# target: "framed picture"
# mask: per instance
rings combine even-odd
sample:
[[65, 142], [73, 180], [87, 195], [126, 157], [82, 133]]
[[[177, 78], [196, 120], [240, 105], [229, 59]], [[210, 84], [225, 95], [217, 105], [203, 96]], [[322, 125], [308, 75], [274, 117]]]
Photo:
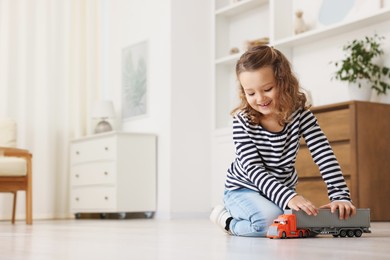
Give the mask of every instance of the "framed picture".
[[[375, 13], [381, 8], [381, 0], [341, 0], [320, 0], [316, 1], [308, 0], [294, 0], [293, 3], [294, 16], [293, 20], [295, 25], [299, 24], [301, 19], [303, 19], [304, 23], [310, 30], [315, 29], [325, 28], [339, 23], [343, 23]], [[299, 18], [296, 15], [297, 11], [301, 11], [303, 16]]]
[[341, 22], [345, 22], [369, 15], [378, 11], [381, 7], [381, 0], [369, 0], [371, 1], [363, 0], [345, 0], [341, 1], [337, 0], [323, 0], [319, 12], [318, 18], [320, 23], [326, 26]]
[[148, 44], [146, 40], [126, 47], [122, 51], [122, 120], [132, 119], [136, 117], [142, 116], [147, 114], [147, 86], [148, 82], [147, 78], [148, 72]]

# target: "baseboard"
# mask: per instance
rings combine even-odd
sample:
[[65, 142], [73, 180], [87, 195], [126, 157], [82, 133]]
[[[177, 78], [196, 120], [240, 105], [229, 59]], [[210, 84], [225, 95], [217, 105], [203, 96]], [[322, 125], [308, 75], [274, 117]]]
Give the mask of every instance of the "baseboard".
[[[210, 212], [175, 212], [161, 211], [157, 211], [154, 215], [154, 219], [164, 220], [179, 219], [207, 219], [209, 216]], [[70, 213], [63, 213], [59, 214], [33, 214], [33, 221], [38, 220], [52, 220], [69, 219], [73, 219], [75, 218], [74, 214]], [[21, 221], [25, 221], [25, 216], [26, 215], [22, 214], [18, 216], [16, 216], [16, 221], [20, 222]], [[0, 221], [11, 221], [11, 216], [0, 216]]]
[[[44, 220], [63, 219], [71, 219], [75, 217], [71, 214], [64, 213], [62, 214], [33, 214], [33, 221], [36, 220]], [[19, 222], [20, 221], [25, 221], [26, 218], [24, 214], [19, 214], [21, 215], [16, 215], [15, 220]], [[3, 221], [11, 221], [11, 216], [0, 216], [0, 220]]]

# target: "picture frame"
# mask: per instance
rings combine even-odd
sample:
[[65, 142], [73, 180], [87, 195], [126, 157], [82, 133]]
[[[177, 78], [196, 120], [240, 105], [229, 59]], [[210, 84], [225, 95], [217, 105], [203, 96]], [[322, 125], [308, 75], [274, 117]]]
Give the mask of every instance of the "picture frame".
[[122, 120], [126, 121], [147, 115], [148, 109], [147, 95], [148, 85], [148, 41], [144, 40], [123, 48], [122, 53]]
[[322, 4], [319, 10], [318, 19], [321, 24], [327, 26], [342, 22], [354, 20], [365, 16], [370, 15], [378, 11], [382, 6], [381, 0], [372, 0], [368, 1], [364, 0], [346, 0], [342, 1], [334, 0], [322, 0]]

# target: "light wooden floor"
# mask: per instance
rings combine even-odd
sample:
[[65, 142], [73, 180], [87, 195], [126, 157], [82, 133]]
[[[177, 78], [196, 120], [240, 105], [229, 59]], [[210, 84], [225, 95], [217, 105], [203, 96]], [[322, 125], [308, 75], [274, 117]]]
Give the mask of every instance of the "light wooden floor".
[[196, 220], [155, 220], [151, 219], [111, 220], [80, 220], [35, 221], [32, 226], [27, 226], [22, 222], [18, 222], [14, 225], [4, 221], [0, 222], [0, 259], [21, 259], [38, 260], [83, 259], [87, 260], [106, 259], [146, 259], [171, 260], [238, 259], [242, 260], [253, 259], [376, 259], [390, 259], [390, 222], [371, 223], [372, 234], [365, 234], [360, 238], [334, 238], [330, 236], [322, 236], [315, 238], [279, 240], [273, 240], [265, 238], [254, 238], [234, 237], [226, 235], [206, 219]]

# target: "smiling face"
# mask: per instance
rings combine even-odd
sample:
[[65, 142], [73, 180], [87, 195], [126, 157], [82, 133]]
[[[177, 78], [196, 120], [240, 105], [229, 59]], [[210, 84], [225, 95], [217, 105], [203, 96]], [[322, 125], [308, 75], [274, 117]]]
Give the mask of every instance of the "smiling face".
[[238, 78], [245, 94], [246, 99], [251, 108], [262, 114], [264, 116], [274, 115], [277, 113], [276, 109], [278, 100], [277, 99], [278, 90], [277, 85], [272, 67], [266, 66], [254, 71], [245, 71], [240, 74]]
[[250, 49], [243, 54], [237, 62], [236, 67], [236, 75], [240, 83], [240, 104], [230, 113], [234, 116], [241, 111], [246, 113], [251, 123], [256, 124], [265, 125], [273, 121], [277, 120], [279, 125], [281, 126], [288, 122], [292, 113], [298, 109], [307, 109], [306, 102], [306, 97], [303, 93], [299, 91], [299, 83], [292, 70], [289, 62], [285, 56], [278, 50], [268, 45], [260, 45]]

